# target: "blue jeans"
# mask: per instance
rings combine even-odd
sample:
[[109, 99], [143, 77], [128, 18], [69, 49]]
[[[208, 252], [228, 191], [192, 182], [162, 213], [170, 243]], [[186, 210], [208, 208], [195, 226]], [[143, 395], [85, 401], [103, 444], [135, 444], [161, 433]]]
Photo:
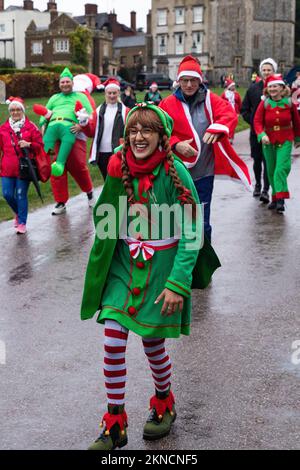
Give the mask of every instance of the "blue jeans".
[[27, 196], [30, 183], [29, 181], [19, 179], [19, 178], [2, 177], [2, 193], [4, 198], [7, 202], [11, 208], [18, 217], [19, 224], [26, 224], [27, 220], [28, 212], [28, 200]]
[[196, 181], [194, 181], [199, 197], [201, 203], [204, 204], [204, 232], [209, 241], [211, 241], [212, 229], [210, 222], [210, 216], [212, 196], [213, 191], [214, 187], [214, 176], [209, 176], [200, 179]]

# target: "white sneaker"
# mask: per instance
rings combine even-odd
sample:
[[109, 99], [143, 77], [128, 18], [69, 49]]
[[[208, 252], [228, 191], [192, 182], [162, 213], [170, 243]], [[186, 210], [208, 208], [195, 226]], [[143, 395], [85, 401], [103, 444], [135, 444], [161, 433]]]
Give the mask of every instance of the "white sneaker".
[[66, 213], [66, 205], [63, 203], [57, 203], [52, 212], [52, 215], [60, 215], [64, 213], [65, 211]]

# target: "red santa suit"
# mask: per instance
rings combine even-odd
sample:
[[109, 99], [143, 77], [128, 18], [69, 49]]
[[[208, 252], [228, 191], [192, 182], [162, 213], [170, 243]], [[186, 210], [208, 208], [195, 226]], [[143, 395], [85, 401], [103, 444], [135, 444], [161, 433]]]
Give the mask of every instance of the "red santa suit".
[[[51, 176], [51, 184], [54, 198], [57, 203], [65, 203], [69, 200], [68, 181], [68, 171], [84, 193], [91, 193], [93, 189], [93, 184], [87, 165], [86, 157], [87, 155], [87, 136], [82, 132], [77, 135], [76, 141], [68, 158], [63, 176], [57, 177]], [[95, 112], [96, 109], [96, 104], [91, 95], [94, 89], [100, 84], [100, 80], [96, 75], [90, 74], [82, 74], [74, 77], [73, 91], [85, 93], [88, 98]], [[56, 148], [56, 154], [58, 153], [59, 145]]]
[[[221, 134], [219, 141], [213, 144], [213, 148], [215, 161], [215, 175], [225, 175], [237, 180], [241, 180], [249, 190], [252, 190], [250, 174], [247, 165], [237, 154], [229, 142], [229, 136], [234, 130], [237, 124], [237, 116], [231, 106], [217, 95], [207, 90], [205, 105], [205, 113], [210, 124], [206, 131], [212, 134]], [[174, 95], [165, 98], [160, 104], [160, 107], [166, 111], [174, 120], [174, 129], [170, 142], [172, 146], [180, 142], [193, 139], [192, 146], [198, 152], [197, 157], [187, 158], [175, 151], [188, 168], [192, 168], [197, 162], [201, 153], [201, 144], [199, 136], [194, 128], [188, 104], [181, 101]]]

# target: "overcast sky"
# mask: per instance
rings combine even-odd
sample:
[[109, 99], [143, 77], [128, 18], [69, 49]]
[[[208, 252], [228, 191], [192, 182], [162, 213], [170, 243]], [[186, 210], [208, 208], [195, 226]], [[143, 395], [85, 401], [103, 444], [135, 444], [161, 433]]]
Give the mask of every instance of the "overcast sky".
[[[130, 11], [137, 11], [137, 27], [146, 27], [146, 16], [151, 6], [151, 0], [78, 0], [56, 0], [59, 11], [63, 11], [70, 12], [74, 15], [82, 15], [84, 12], [84, 3], [93, 3], [98, 4], [98, 12], [108, 12], [114, 8], [118, 16], [118, 21], [127, 25], [130, 26]], [[34, 6], [42, 11], [47, 9], [48, 0], [34, 0]], [[22, 6], [23, 4], [23, 0], [4, 0], [5, 8], [11, 5]]]

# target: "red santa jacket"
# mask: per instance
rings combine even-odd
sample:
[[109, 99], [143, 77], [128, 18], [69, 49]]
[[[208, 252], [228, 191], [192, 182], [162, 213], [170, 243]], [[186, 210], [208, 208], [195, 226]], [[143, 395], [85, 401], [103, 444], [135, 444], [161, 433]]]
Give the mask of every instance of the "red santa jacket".
[[[0, 176], [5, 177], [10, 177], [19, 178], [19, 158], [22, 154], [21, 150], [18, 145], [18, 139], [11, 127], [8, 120], [0, 128]], [[43, 149], [43, 143], [42, 136], [37, 126], [26, 117], [25, 123], [20, 132], [21, 134], [21, 138], [26, 141], [31, 143], [29, 151], [29, 156], [32, 158], [37, 157]]]
[[265, 134], [269, 137], [271, 144], [282, 144], [286, 141], [293, 141], [295, 140], [300, 141], [300, 120], [297, 107], [291, 100], [290, 98], [284, 98], [278, 102], [272, 100], [268, 98], [266, 100], [261, 102], [256, 112], [254, 119], [254, 128], [260, 142]]
[[[205, 103], [205, 110], [207, 118], [210, 124], [207, 131], [213, 134], [222, 134], [221, 139], [213, 145], [215, 161], [215, 175], [225, 175], [243, 182], [248, 189], [252, 190], [250, 174], [247, 165], [237, 154], [231, 145], [228, 137], [233, 133], [236, 126], [238, 118], [232, 107], [225, 101], [215, 94], [208, 90]], [[201, 141], [193, 125], [192, 118], [187, 104], [181, 101], [174, 95], [165, 98], [160, 104], [160, 107], [166, 111], [174, 120], [174, 127], [172, 136], [170, 140], [171, 146], [182, 141], [193, 139], [192, 145], [198, 153], [196, 157], [187, 158], [182, 155], [177, 153], [188, 168], [192, 168], [197, 162], [201, 153]]]
[[[237, 114], [239, 115], [241, 111], [242, 104], [242, 100], [240, 95], [236, 90], [234, 93], [234, 108]], [[221, 96], [221, 98], [225, 100], [231, 104], [226, 95], [226, 91], [224, 91]]]

